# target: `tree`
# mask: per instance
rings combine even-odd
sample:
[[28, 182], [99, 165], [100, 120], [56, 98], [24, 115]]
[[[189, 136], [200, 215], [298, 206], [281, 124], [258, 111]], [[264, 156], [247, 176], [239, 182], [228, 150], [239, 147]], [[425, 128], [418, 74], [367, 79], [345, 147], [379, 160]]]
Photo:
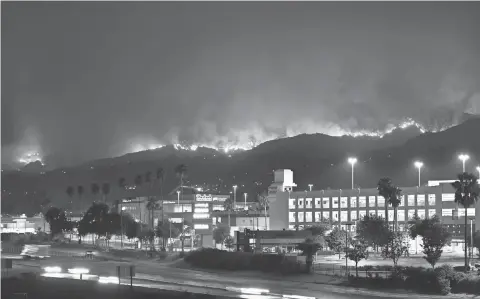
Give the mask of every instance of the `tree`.
[[184, 164], [180, 164], [175, 167], [175, 173], [179, 179], [180, 181], [180, 186], [182, 197], [182, 201], [183, 199], [183, 190], [184, 180], [187, 170], [187, 166]]
[[134, 180], [134, 182], [137, 188], [138, 187], [142, 185], [142, 177], [141, 175], [137, 175]]
[[123, 231], [127, 238], [130, 239], [136, 238], [140, 236], [140, 224], [133, 219], [131, 215], [124, 213], [121, 214], [122, 220]]
[[234, 244], [235, 242], [233, 237], [229, 235], [229, 236], [226, 237], [224, 241], [225, 246], [228, 250], [232, 250], [234, 248], [235, 244]]
[[375, 215], [365, 215], [357, 224], [357, 237], [363, 240], [370, 246], [374, 248], [382, 247], [387, 244], [389, 235], [390, 233], [389, 229], [388, 224], [385, 219], [379, 216]]
[[217, 225], [213, 231], [213, 238], [215, 242], [215, 244], [221, 244], [223, 248], [223, 246], [224, 242], [229, 235], [230, 237], [230, 226], [221, 225]]
[[231, 226], [231, 213], [233, 210], [233, 201], [231, 197], [228, 197], [224, 202], [224, 208], [226, 212], [227, 210], [228, 218], [228, 226]]
[[307, 238], [304, 242], [298, 244], [296, 247], [298, 250], [302, 251], [301, 255], [306, 256], [306, 273], [310, 273], [312, 267], [313, 261], [313, 257], [320, 248], [321, 246], [312, 239], [311, 238]]
[[45, 220], [50, 226], [51, 235], [52, 237], [64, 231], [68, 228], [67, 219], [64, 212], [58, 208], [54, 207], [51, 207], [45, 214], [44, 216]]
[[308, 226], [303, 229], [306, 231], [310, 231], [312, 235], [313, 239], [316, 243], [320, 244], [320, 245], [322, 249], [325, 245], [325, 234], [332, 229], [331, 224], [327, 221], [323, 221], [319, 223], [314, 225]]
[[384, 247], [382, 251], [382, 256], [386, 259], [390, 259], [394, 262], [394, 267], [396, 269], [399, 258], [405, 255], [408, 250], [408, 238], [406, 238], [403, 232], [397, 231], [391, 231], [388, 237], [388, 243]]
[[181, 222], [183, 223], [174, 224], [179, 227], [178, 228], [180, 232], [179, 238], [181, 242], [181, 250], [183, 254], [184, 252], [184, 242], [187, 234], [191, 234], [193, 230], [193, 225], [185, 221]]
[[356, 277], [357, 276], [358, 278], [358, 264], [361, 260], [369, 258], [368, 257], [368, 245], [365, 241], [361, 239], [358, 239], [351, 242], [352, 248], [349, 248], [346, 255], [348, 259], [349, 259], [355, 262]]
[[109, 208], [106, 204], [102, 203], [93, 203], [91, 207], [87, 211], [82, 219], [79, 224], [79, 226], [84, 234], [91, 233], [97, 235], [97, 237], [104, 235], [108, 232], [108, 220]]
[[388, 207], [389, 203], [394, 209], [394, 229], [396, 232], [398, 223], [397, 220], [397, 210], [399, 205], [401, 201], [400, 199], [402, 195], [401, 194], [402, 190], [394, 185], [390, 178], [381, 178], [377, 184], [377, 188], [379, 195], [384, 197], [385, 201], [385, 218], [388, 225]]
[[72, 199], [74, 192], [74, 188], [72, 186], [68, 186], [66, 190], [66, 192], [70, 199], [70, 209], [73, 210], [73, 203]]
[[464, 232], [465, 242], [465, 271], [467, 271], [469, 267], [468, 261], [467, 250], [467, 228], [468, 224], [467, 209], [475, 204], [478, 200], [479, 192], [479, 188], [476, 176], [470, 173], [465, 172], [457, 175], [458, 180], [451, 184], [455, 191], [455, 203], [456, 203], [464, 207], [465, 211], [465, 228]]
[[108, 183], [103, 183], [102, 186], [102, 193], [104, 197], [104, 203], [108, 202], [107, 201], [107, 197], [110, 192], [110, 184]]
[[145, 174], [145, 182], [147, 183], [151, 183], [151, 175], [152, 175], [151, 171], [147, 171]]
[[98, 184], [96, 183], [92, 183], [91, 186], [91, 192], [94, 196], [96, 198], [100, 191], [100, 188]]
[[341, 230], [337, 227], [335, 227], [326, 238], [325, 240], [327, 244], [335, 253], [339, 253], [339, 257], [340, 259], [340, 254], [346, 246], [347, 231]]
[[173, 225], [172, 224], [168, 219], [165, 219], [161, 221], [163, 222], [159, 222], [156, 227], [155, 232], [156, 236], [162, 239], [163, 241], [163, 246], [165, 249], [167, 241], [170, 238], [177, 238], [180, 234], [180, 232], [177, 226]]
[[474, 231], [473, 240], [473, 245], [476, 249], [477, 247], [478, 252], [479, 253], [477, 253], [480, 258], [480, 231], [476, 231], [475, 233]]
[[149, 197], [147, 203], [146, 207], [150, 214], [151, 224], [151, 228], [154, 229], [155, 229], [154, 224], [154, 211], [159, 209], [160, 207], [155, 197]]
[[263, 210], [264, 214], [265, 226], [265, 230], [269, 229], [268, 228], [267, 221], [267, 211], [269, 208], [268, 192], [262, 192], [262, 193], [258, 195], [257, 200], [258, 201], [260, 210]]
[[81, 205], [81, 210], [83, 213], [83, 207], [84, 209], [83, 204], [82, 197], [84, 193], [84, 187], [82, 185], [78, 185], [80, 186], [77, 186], [77, 193], [79, 197], [80, 207]]
[[126, 179], [124, 177], [120, 177], [118, 180], [118, 185], [120, 189], [125, 189], [126, 185]]

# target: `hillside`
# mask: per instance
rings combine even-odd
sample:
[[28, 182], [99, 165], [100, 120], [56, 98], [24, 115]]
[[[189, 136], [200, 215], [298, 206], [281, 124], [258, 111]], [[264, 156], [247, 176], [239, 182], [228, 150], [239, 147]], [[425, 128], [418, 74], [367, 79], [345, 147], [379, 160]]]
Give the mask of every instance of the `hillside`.
[[374, 187], [380, 176], [391, 176], [397, 184], [410, 186], [417, 184], [417, 173], [412, 164], [415, 159], [420, 159], [426, 164], [421, 176], [426, 180], [452, 177], [462, 169], [456, 155], [461, 151], [469, 153], [471, 157], [467, 164], [471, 169], [479, 163], [473, 155], [480, 152], [480, 138], [476, 137], [480, 127], [480, 119], [470, 119], [462, 124], [439, 133], [427, 133], [419, 135], [418, 131], [410, 129], [396, 131], [382, 138], [333, 137], [321, 134], [303, 135], [266, 142], [249, 151], [240, 152], [230, 156], [210, 149], [200, 148], [195, 151], [177, 150], [171, 147], [125, 155], [121, 157], [98, 160], [75, 167], [55, 170], [40, 174], [6, 171], [2, 172], [2, 211], [11, 212], [28, 203], [28, 209], [39, 210], [39, 203], [47, 197], [57, 205], [67, 202], [66, 188], [70, 185], [76, 186], [81, 185], [85, 186], [84, 200], [94, 200], [89, 188], [93, 182], [101, 184], [107, 182], [112, 186], [109, 198], [120, 198], [128, 195], [118, 186], [119, 178], [124, 177], [128, 184], [132, 184], [136, 175], [151, 171], [154, 178], [157, 168], [162, 167], [165, 172], [164, 190], [171, 190], [177, 185], [178, 181], [174, 173], [175, 166], [182, 163], [187, 165], [189, 183], [214, 192], [229, 192], [234, 184], [239, 185], [238, 193], [247, 192], [252, 195], [266, 189], [273, 179], [272, 171], [281, 168], [288, 168], [294, 170], [294, 178], [300, 189], [306, 189], [309, 183], [315, 184], [315, 188], [350, 188], [350, 166], [346, 162], [346, 158], [351, 155], [357, 156], [359, 162], [355, 168], [355, 182], [362, 187]]

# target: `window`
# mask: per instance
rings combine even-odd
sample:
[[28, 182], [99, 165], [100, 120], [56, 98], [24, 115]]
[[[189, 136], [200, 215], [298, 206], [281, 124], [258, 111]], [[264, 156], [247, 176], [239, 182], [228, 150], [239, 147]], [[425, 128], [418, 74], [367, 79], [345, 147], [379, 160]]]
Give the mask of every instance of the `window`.
[[213, 205], [212, 209], [214, 210], [212, 211], [224, 211], [225, 209], [226, 208], [222, 205]]
[[209, 213], [209, 209], [207, 208], [196, 208], [195, 211], [195, 213]]
[[313, 222], [312, 216], [312, 212], [306, 212], [305, 215], [305, 222]]
[[359, 219], [362, 220], [363, 220], [363, 219], [366, 215], [366, 210], [359, 210]]
[[458, 208], [458, 217], [461, 217], [465, 216], [465, 209], [464, 208], [460, 208], [459, 210]]
[[289, 201], [289, 209], [295, 209], [296, 207], [295, 202], [295, 198], [290, 198]]
[[399, 207], [403, 207], [405, 204], [405, 195], [401, 195], [400, 198], [400, 200]]
[[413, 209], [409, 210], [408, 211], [408, 220], [414, 219], [413, 218], [415, 214], [415, 210]]
[[436, 210], [434, 209], [429, 209], [428, 212], [428, 216], [429, 218], [433, 218], [436, 214]]
[[197, 230], [197, 229], [199, 230], [206, 229], [204, 230], [209, 229], [209, 225], [207, 224], [194, 224], [194, 229]]
[[348, 208], [348, 198], [346, 197], [341, 197], [341, 201], [340, 202], [341, 208]]
[[419, 209], [417, 213], [419, 218], [421, 219], [425, 219], [426, 213], [427, 212], [423, 209]]
[[303, 209], [304, 207], [304, 199], [302, 198], [298, 198], [298, 207], [299, 209]]
[[415, 195], [408, 195], [408, 206], [415, 206]]
[[195, 208], [208, 208], [209, 204], [207, 203], [195, 203]]
[[359, 207], [361, 208], [365, 208], [366, 206], [366, 197], [364, 196], [360, 196], [359, 199]]
[[377, 199], [377, 203], [378, 207], [385, 207], [385, 198], [382, 196], [378, 196]]
[[315, 208], [317, 208], [317, 209], [321, 208], [321, 199], [319, 198], [315, 198]]
[[296, 213], [294, 212], [289, 212], [289, 222], [291, 223], [295, 223], [296, 221]]
[[369, 207], [375, 207], [376, 205], [376, 197], [374, 196], [369, 196]]
[[338, 197], [332, 197], [332, 208], [334, 209], [338, 209]]
[[405, 221], [405, 210], [398, 210], [397, 213], [397, 220], [400, 221]]
[[321, 212], [315, 212], [315, 222], [321, 222]]
[[350, 214], [350, 220], [352, 221], [356, 221], [357, 219], [357, 211], [351, 211]]
[[425, 195], [423, 194], [418, 194], [417, 197], [417, 206], [425, 206]]
[[323, 212], [322, 215], [324, 221], [329, 221], [331, 217], [330, 216], [330, 212], [326, 211], [328, 212]]
[[295, 228], [296, 230], [295, 225], [289, 225], [289, 230], [295, 230]]
[[428, 197], [428, 205], [432, 207], [436, 205], [436, 195], [434, 194], [429, 194]]
[[194, 219], [208, 219], [210, 218], [210, 214], [205, 214], [199, 213], [201, 214], [194, 213], [193, 216]]
[[445, 193], [443, 194], [442, 195], [442, 201], [454, 201], [455, 197], [455, 194], [453, 193]]
[[330, 198], [324, 198], [322, 199], [323, 203], [323, 209], [329, 209]]
[[467, 208], [467, 216], [475, 216], [475, 208]]
[[369, 215], [372, 216], [377, 215], [377, 211], [375, 210], [369, 210]]
[[384, 220], [385, 218], [385, 211], [383, 210], [378, 210], [377, 214], [378, 216], [383, 218]]
[[350, 200], [350, 207], [352, 208], [356, 208], [357, 206], [357, 197], [351, 197]]
[[[192, 212], [192, 205], [185, 205], [179, 204], [181, 205], [175, 204], [174, 208], [174, 212], [177, 213], [188, 212]], [[208, 210], [208, 209], [209, 208], [205, 209]]]
[[306, 198], [305, 204], [305, 208], [310, 209], [312, 208], [312, 198]]
[[394, 210], [388, 210], [388, 218], [389, 222], [393, 222], [394, 220]]
[[341, 211], [341, 221], [346, 222], [348, 221], [348, 211]]
[[304, 212], [298, 212], [298, 222], [303, 222], [305, 221], [304, 216]]
[[442, 216], [453, 216], [453, 210], [451, 209], [442, 209]]
[[338, 221], [338, 212], [332, 212], [332, 217], [334, 222]]

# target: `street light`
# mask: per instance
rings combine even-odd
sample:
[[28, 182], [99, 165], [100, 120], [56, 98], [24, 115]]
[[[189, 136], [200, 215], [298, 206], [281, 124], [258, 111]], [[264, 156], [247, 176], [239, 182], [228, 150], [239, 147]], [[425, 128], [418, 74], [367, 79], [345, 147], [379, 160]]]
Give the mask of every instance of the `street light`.
[[423, 162], [417, 161], [415, 162], [414, 163], [415, 167], [418, 168], [418, 187], [422, 186], [421, 185], [421, 169], [423, 166]]
[[478, 173], [480, 179], [480, 166], [477, 166], [476, 169]]
[[469, 155], [465, 154], [460, 154], [458, 158], [462, 161], [463, 171], [464, 173], [465, 171], [465, 162], [469, 159]]
[[351, 157], [349, 158], [348, 159], [348, 163], [350, 163], [352, 168], [351, 169], [351, 179], [352, 191], [354, 188], [354, 165], [356, 164], [357, 160], [357, 158]]
[[310, 193], [312, 190], [313, 184], [308, 184], [309, 189]]
[[180, 190], [175, 191], [177, 192], [177, 204], [179, 205], [180, 204], [179, 200], [180, 202]]
[[236, 193], [237, 185], [233, 185], [233, 191], [234, 199], [233, 208], [235, 211], [236, 205]]
[[247, 207], [247, 193], [244, 193], [244, 197], [245, 205], [244, 206], [246, 211]]
[[124, 233], [123, 222], [123, 211], [127, 208], [123, 206], [121, 208], [121, 213], [120, 217], [121, 215], [120, 221], [121, 219], [121, 248], [123, 248], [123, 237]]

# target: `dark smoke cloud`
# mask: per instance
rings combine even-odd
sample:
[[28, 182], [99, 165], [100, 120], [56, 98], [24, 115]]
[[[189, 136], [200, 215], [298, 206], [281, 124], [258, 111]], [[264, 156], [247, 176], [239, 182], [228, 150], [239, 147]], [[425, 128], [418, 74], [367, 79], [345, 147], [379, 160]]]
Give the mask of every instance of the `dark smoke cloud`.
[[469, 93], [473, 94], [470, 101], [478, 102], [480, 81], [479, 2], [444, 3], [349, 3], [343, 2], [293, 3], [166, 3], [93, 3], [25, 3], [2, 3], [2, 147], [3, 157], [11, 158], [27, 148], [37, 147], [44, 154], [62, 155], [67, 163], [93, 158], [121, 154], [132, 149], [138, 143], [150, 144], [175, 142], [185, 140], [202, 144], [241, 144], [295, 134], [320, 132], [338, 135], [350, 130], [381, 130], [408, 117], [427, 123], [437, 109], [461, 109], [459, 102]]

